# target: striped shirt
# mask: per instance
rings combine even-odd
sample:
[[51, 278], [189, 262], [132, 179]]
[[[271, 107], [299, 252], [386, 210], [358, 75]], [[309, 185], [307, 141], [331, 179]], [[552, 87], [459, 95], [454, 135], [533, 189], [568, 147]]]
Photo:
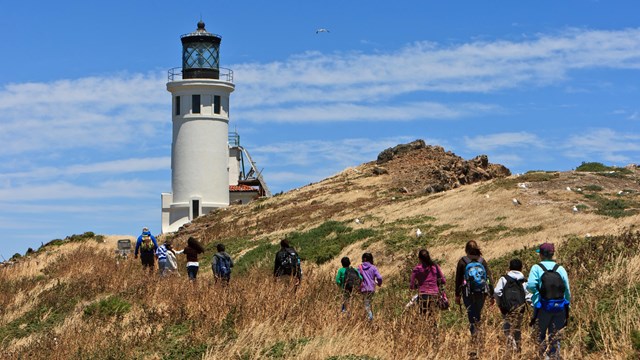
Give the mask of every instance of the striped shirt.
[[165, 245], [164, 244], [157, 248], [155, 255], [157, 256], [158, 260], [163, 260], [167, 258], [167, 250]]

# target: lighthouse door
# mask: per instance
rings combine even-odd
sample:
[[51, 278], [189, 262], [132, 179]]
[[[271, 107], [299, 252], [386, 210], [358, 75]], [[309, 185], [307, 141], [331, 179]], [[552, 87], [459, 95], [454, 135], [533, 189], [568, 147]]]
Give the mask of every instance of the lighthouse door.
[[200, 201], [195, 199], [193, 199], [192, 202], [192, 219], [194, 219], [200, 216]]

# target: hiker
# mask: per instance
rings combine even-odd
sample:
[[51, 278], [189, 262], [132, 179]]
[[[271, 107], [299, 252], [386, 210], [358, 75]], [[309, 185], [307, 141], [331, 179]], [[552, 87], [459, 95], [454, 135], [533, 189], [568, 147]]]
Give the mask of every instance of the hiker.
[[167, 250], [166, 255], [167, 259], [166, 261], [165, 274], [172, 274], [174, 273], [178, 275], [180, 274], [177, 271], [177, 263], [176, 252], [174, 248], [173, 250], [172, 242], [168, 240], [165, 242], [165, 246]]
[[187, 246], [183, 250], [174, 252], [177, 254], [184, 253], [187, 258], [187, 272], [190, 280], [193, 281], [196, 279], [199, 268], [198, 254], [204, 253], [204, 249], [197, 239], [193, 237], [189, 237], [187, 241]]
[[134, 256], [137, 260], [139, 253], [143, 267], [148, 267], [151, 273], [153, 272], [155, 263], [155, 251], [158, 247], [156, 238], [153, 236], [147, 227], [143, 227], [141, 235], [137, 238]]
[[531, 295], [527, 290], [527, 282], [522, 272], [522, 261], [519, 259], [512, 259], [509, 264], [509, 271], [498, 280], [494, 290], [494, 296], [497, 302], [503, 317], [503, 329], [506, 339], [507, 344], [506, 353], [520, 353], [521, 349], [521, 327], [527, 303], [531, 305]]
[[294, 286], [297, 287], [300, 283], [302, 277], [302, 273], [300, 261], [300, 258], [294, 248], [291, 247], [287, 239], [284, 239], [280, 241], [281, 249], [275, 255], [274, 276], [276, 279], [281, 278], [288, 277], [289, 280], [295, 278]]
[[368, 319], [371, 321], [373, 320], [373, 315], [371, 302], [374, 296], [376, 284], [381, 287], [383, 279], [373, 261], [373, 255], [370, 253], [364, 253], [362, 256], [362, 264], [357, 268], [363, 280], [362, 285], [360, 290], [363, 296], [364, 304]]
[[427, 249], [421, 249], [418, 253], [418, 258], [420, 263], [413, 268], [410, 279], [410, 289], [414, 290], [418, 289], [419, 295], [418, 300], [420, 315], [433, 315], [438, 307], [438, 300], [440, 295], [439, 285], [445, 285], [445, 278], [439, 266], [433, 262]]
[[157, 248], [155, 252], [155, 255], [157, 259], [158, 265], [158, 273], [160, 276], [164, 276], [166, 271], [167, 263], [167, 251], [168, 253], [167, 245], [168, 241], [165, 241], [165, 243]]
[[459, 260], [456, 270], [455, 287], [455, 298], [456, 304], [460, 305], [464, 303], [470, 324], [469, 328], [471, 335], [471, 344], [474, 349], [469, 354], [470, 358], [474, 359], [477, 355], [477, 346], [481, 344], [481, 333], [480, 329], [481, 313], [484, 306], [485, 300], [488, 296], [491, 306], [495, 301], [493, 294], [493, 288], [489, 285], [493, 283], [489, 268], [476, 241], [470, 239], [465, 246], [465, 251], [466, 255]]
[[554, 243], [544, 243], [536, 250], [540, 257], [540, 263], [533, 265], [530, 271], [526, 288], [532, 293], [532, 299], [534, 307], [534, 315], [531, 323], [537, 325], [540, 358], [544, 357], [546, 352], [549, 358], [560, 358], [560, 343], [561, 337], [560, 330], [566, 326], [568, 319], [570, 306], [570, 289], [568, 276], [566, 270], [552, 259], [555, 252]]
[[220, 243], [215, 246], [218, 252], [213, 256], [212, 263], [212, 270], [215, 280], [221, 279], [223, 283], [228, 284], [230, 280], [231, 269], [234, 265], [233, 261], [228, 253], [225, 252], [225, 248], [224, 244]]
[[343, 301], [341, 310], [343, 313], [348, 311], [347, 309], [353, 290], [359, 290], [362, 283], [362, 277], [357, 270], [350, 266], [351, 264], [349, 257], [342, 257], [341, 262], [342, 268], [339, 269], [336, 276], [336, 283], [338, 287], [342, 289]]

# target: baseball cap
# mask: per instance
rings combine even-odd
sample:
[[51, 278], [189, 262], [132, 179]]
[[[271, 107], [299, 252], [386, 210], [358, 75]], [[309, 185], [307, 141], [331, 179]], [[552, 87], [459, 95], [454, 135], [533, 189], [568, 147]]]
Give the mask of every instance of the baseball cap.
[[536, 251], [538, 253], [544, 253], [542, 254], [549, 253], [553, 253], [555, 252], [555, 248], [553, 243], [542, 243]]

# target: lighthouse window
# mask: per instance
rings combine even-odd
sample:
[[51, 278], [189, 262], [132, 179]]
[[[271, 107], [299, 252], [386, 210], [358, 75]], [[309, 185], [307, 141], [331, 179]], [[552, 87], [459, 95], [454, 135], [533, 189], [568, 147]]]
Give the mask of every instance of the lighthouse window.
[[214, 113], [216, 114], [220, 114], [221, 101], [221, 97], [218, 95], [214, 95]]
[[200, 95], [192, 95], [192, 113], [197, 114], [201, 113], [201, 100]]
[[180, 115], [180, 106], [181, 108], [180, 96], [176, 96], [175, 101], [175, 115]]

